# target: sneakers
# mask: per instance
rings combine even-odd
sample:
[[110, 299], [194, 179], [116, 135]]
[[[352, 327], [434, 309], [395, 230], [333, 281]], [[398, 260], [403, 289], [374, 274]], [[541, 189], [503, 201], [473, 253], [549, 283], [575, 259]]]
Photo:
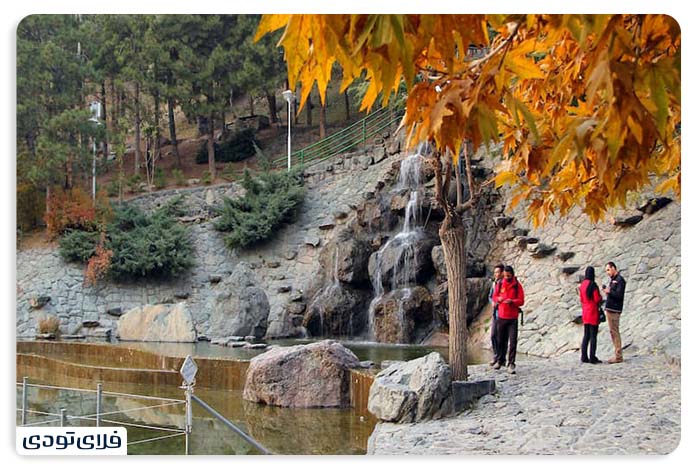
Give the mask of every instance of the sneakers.
[[610, 364], [620, 363], [624, 361], [623, 360], [622, 358], [612, 358], [607, 361]]
[[493, 369], [497, 370], [501, 368], [501, 364], [498, 362], [497, 362], [493, 365]]
[[516, 374], [516, 368], [515, 364], [511, 364], [507, 366], [507, 372], [510, 374]]
[[588, 361], [592, 364], [599, 364], [603, 363], [603, 361], [597, 358], [593, 358]]
[[588, 358], [584, 357], [581, 357], [581, 362], [583, 363], [587, 363], [591, 362]]

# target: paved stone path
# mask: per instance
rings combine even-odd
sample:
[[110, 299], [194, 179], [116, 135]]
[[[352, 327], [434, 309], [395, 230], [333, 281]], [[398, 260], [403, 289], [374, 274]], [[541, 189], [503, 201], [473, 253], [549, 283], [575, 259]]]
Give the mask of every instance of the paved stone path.
[[588, 455], [629, 454], [666, 454], [676, 449], [680, 441], [681, 426], [680, 381], [681, 373], [678, 367], [668, 365], [666, 359], [658, 355], [625, 356], [625, 363], [614, 365], [580, 364], [578, 355], [574, 353], [547, 360], [517, 362], [517, 375], [509, 375], [503, 370], [496, 371], [486, 365], [470, 366], [471, 380], [496, 378], [497, 392], [482, 398], [470, 409], [456, 416], [442, 420], [400, 425], [389, 423], [378, 423], [368, 443], [368, 454], [424, 454], [433, 455], [456, 454], [478, 455], [495, 454], [577, 454]]

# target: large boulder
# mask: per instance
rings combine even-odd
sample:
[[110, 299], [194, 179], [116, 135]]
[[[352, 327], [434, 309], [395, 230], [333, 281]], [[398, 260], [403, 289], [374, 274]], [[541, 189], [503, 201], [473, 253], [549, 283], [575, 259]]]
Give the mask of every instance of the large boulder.
[[368, 269], [368, 264], [372, 249], [370, 243], [366, 240], [357, 236], [352, 229], [345, 229], [339, 233], [334, 244], [322, 252], [322, 263], [325, 269], [332, 273], [333, 280], [356, 285], [364, 284], [369, 282]]
[[379, 373], [376, 377], [370, 389], [368, 401], [368, 410], [380, 420], [399, 423], [410, 423], [428, 419], [437, 419], [450, 415], [454, 409], [454, 403], [451, 390], [451, 370], [439, 353], [433, 352], [423, 357], [403, 363], [394, 364]]
[[432, 297], [426, 288], [422, 286], [398, 289], [387, 294], [382, 297], [372, 305], [373, 309], [372, 318], [373, 322], [374, 340], [385, 343], [413, 343], [417, 327], [429, 325], [433, 319], [432, 306]]
[[357, 336], [365, 330], [367, 323], [367, 309], [370, 293], [366, 291], [354, 288], [339, 282], [334, 282], [315, 296], [306, 313], [302, 324], [306, 329], [310, 336]]
[[368, 267], [371, 280], [374, 284], [378, 280], [391, 289], [414, 282], [425, 282], [433, 271], [431, 252], [435, 240], [422, 231], [414, 231], [407, 233], [400, 233], [383, 245], [381, 249], [370, 256]]
[[[436, 245], [431, 252], [431, 257], [439, 283], [447, 280], [447, 274], [444, 254], [442, 245]], [[467, 251], [467, 257], [466, 272], [467, 278], [477, 278], [486, 276], [486, 267], [483, 260], [475, 258]]]
[[268, 299], [263, 289], [256, 285], [256, 279], [249, 264], [241, 261], [235, 267], [231, 274], [216, 286], [217, 293], [212, 297], [210, 307], [211, 313], [210, 326], [207, 336], [213, 338], [231, 336], [254, 336], [261, 339], [266, 333], [270, 307]]
[[167, 304], [147, 305], [133, 308], [120, 317], [117, 324], [118, 335], [121, 340], [132, 341], [165, 342], [196, 342], [196, 333], [192, 315], [185, 302], [180, 302], [175, 304]]
[[285, 407], [346, 407], [350, 405], [350, 368], [359, 367], [359, 360], [351, 351], [339, 343], [331, 340], [325, 340], [320, 342], [304, 345], [274, 348], [252, 359], [247, 371], [243, 396], [244, 400]]

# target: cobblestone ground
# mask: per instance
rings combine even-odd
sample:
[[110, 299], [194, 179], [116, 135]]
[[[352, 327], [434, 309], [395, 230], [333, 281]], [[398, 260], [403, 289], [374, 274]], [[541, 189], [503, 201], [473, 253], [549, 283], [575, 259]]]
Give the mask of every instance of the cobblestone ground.
[[622, 364], [581, 364], [575, 353], [548, 360], [518, 362], [516, 375], [508, 375], [503, 369], [496, 371], [486, 365], [470, 366], [471, 380], [495, 378], [498, 392], [481, 398], [471, 409], [447, 419], [410, 424], [379, 423], [368, 442], [368, 454], [424, 454], [433, 455], [456, 454], [478, 455], [495, 454], [572, 454], [589, 455], [630, 454], [668, 454], [678, 446], [681, 432], [680, 369], [669, 365], [663, 357], [651, 355], [627, 356]]

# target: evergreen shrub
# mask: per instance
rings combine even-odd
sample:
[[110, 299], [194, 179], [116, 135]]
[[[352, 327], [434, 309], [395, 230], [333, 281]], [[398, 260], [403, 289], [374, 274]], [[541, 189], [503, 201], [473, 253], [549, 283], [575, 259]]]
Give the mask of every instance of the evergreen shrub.
[[[258, 145], [255, 139], [255, 131], [252, 129], [245, 129], [234, 133], [219, 143], [215, 142], [214, 147], [215, 158], [216, 162], [237, 162], [248, 158], [256, 154], [255, 145]], [[208, 160], [207, 142], [204, 142], [196, 155], [196, 164], [206, 164]]]
[[246, 191], [245, 197], [235, 199], [225, 198], [221, 207], [217, 208], [219, 217], [214, 226], [217, 231], [226, 232], [225, 241], [229, 248], [239, 247], [244, 248], [269, 239], [279, 228], [282, 224], [293, 220], [297, 210], [304, 196], [303, 175], [298, 171], [286, 172], [272, 172], [260, 174], [253, 178], [247, 169], [241, 182]]

